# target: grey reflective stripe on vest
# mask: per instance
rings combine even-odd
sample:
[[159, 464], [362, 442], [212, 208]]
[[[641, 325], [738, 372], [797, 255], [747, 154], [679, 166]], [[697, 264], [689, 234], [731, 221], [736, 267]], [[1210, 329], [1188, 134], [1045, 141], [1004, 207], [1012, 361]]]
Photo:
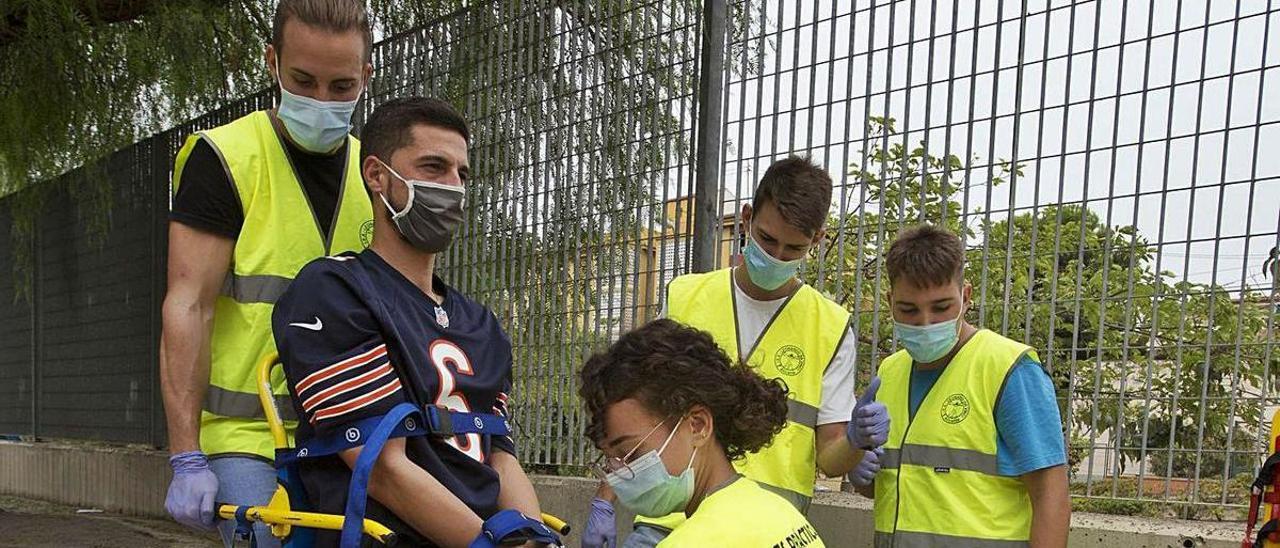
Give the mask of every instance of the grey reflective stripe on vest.
[[[266, 420], [258, 395], [230, 390], [210, 385], [205, 399], [204, 410], [217, 415], [230, 417]], [[274, 399], [282, 420], [297, 421], [290, 395], [276, 395]]]
[[759, 486], [768, 491], [780, 496], [799, 510], [802, 514], [806, 514], [811, 501], [811, 497], [786, 489], [761, 482], [756, 482]]
[[273, 304], [280, 298], [291, 283], [292, 279], [280, 276], [266, 275], [238, 275], [232, 272], [227, 275], [220, 293], [242, 304], [253, 303], [264, 303]]
[[815, 428], [817, 424], [819, 410], [818, 408], [796, 400], [788, 398], [788, 410], [787, 419], [792, 422], [811, 428]]
[[905, 444], [899, 449], [886, 449], [881, 461], [882, 469], [897, 469], [902, 464], [909, 464], [937, 468], [974, 471], [990, 475], [998, 475], [998, 464], [997, 457], [972, 450], [913, 444]]
[[1031, 546], [1029, 541], [1005, 540], [972, 538], [910, 531], [899, 531], [895, 533], [887, 533], [876, 530], [874, 538], [874, 548], [1018, 548]]

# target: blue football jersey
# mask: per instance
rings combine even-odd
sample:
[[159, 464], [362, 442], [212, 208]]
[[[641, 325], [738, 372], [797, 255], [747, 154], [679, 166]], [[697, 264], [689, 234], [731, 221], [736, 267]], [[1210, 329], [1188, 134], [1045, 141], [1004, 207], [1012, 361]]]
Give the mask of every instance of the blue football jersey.
[[[273, 309], [273, 330], [299, 422], [296, 434], [299, 443], [339, 435], [358, 420], [384, 415], [397, 404], [408, 401], [416, 406], [442, 405], [454, 410], [505, 415], [511, 384], [512, 352], [510, 342], [493, 313], [435, 278], [433, 290], [444, 298], [439, 306], [372, 250], [313, 260], [299, 274]], [[470, 434], [448, 438], [424, 436], [406, 438], [406, 454], [484, 520], [497, 511], [499, 477], [488, 463], [493, 450], [516, 453], [510, 437]], [[303, 459], [298, 470], [315, 511], [342, 514], [351, 473], [338, 456]], [[410, 545], [433, 546], [371, 498], [367, 515], [404, 534]], [[337, 546], [337, 534], [317, 534], [317, 546]]]

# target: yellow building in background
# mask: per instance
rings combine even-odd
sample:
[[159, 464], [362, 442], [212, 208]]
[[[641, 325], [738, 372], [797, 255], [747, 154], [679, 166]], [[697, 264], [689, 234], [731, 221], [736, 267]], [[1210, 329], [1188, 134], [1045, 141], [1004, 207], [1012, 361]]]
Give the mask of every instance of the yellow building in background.
[[[570, 271], [575, 272], [572, 291], [582, 297], [574, 298], [578, 328], [597, 332], [612, 341], [627, 331], [658, 317], [662, 309], [665, 287], [674, 277], [688, 272], [692, 248], [692, 197], [682, 197], [666, 201], [661, 211], [652, 216], [652, 224], [647, 228], [613, 234], [607, 241], [584, 247], [575, 259]], [[728, 211], [721, 209], [718, 267], [734, 264], [741, 256], [735, 253], [736, 211], [732, 210], [736, 203], [728, 202]]]

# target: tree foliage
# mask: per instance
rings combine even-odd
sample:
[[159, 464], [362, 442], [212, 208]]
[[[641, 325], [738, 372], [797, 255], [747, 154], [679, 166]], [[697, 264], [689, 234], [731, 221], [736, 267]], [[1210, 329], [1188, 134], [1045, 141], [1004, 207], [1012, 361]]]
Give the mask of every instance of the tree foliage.
[[[1107, 439], [1115, 456], [1115, 473], [1143, 463], [1147, 474], [1180, 477], [1225, 476], [1252, 470], [1262, 410], [1258, 395], [1264, 388], [1274, 394], [1274, 375], [1280, 368], [1280, 352], [1266, 359], [1268, 309], [1257, 304], [1251, 291], [1233, 294], [1223, 288], [1188, 281], [1158, 267], [1158, 247], [1133, 226], [1110, 226], [1093, 210], [1078, 204], [1043, 204], [1031, 210], [998, 216], [962, 209], [966, 188], [1018, 183], [1024, 179], [1021, 166], [997, 160], [983, 167], [977, 157], [964, 161], [954, 155], [933, 156], [921, 145], [910, 149], [888, 119], [872, 119], [864, 164], [849, 167], [860, 201], [847, 215], [832, 218], [823, 250], [807, 270], [811, 283], [830, 290], [858, 315], [859, 359], [866, 368], [895, 351], [891, 318], [883, 299], [888, 286], [880, 260], [900, 229], [923, 221], [942, 225], [962, 235], [969, 242], [966, 276], [974, 288], [974, 306], [968, 313], [968, 320], [1034, 346], [1055, 381], [1064, 419], [1076, 443], [1090, 438]], [[1078, 457], [1092, 465], [1088, 450]], [[1235, 452], [1229, 465], [1227, 447]]]

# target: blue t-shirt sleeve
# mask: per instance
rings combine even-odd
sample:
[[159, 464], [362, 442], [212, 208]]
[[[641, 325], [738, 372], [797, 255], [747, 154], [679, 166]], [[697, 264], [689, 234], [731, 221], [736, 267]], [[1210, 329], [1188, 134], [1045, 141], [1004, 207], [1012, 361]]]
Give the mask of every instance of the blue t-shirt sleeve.
[[1018, 476], [1038, 470], [1066, 463], [1065, 445], [1060, 415], [1051, 379], [1039, 362], [1026, 355], [1016, 364], [1010, 373], [997, 405], [996, 418], [998, 435], [997, 456], [999, 475]]

